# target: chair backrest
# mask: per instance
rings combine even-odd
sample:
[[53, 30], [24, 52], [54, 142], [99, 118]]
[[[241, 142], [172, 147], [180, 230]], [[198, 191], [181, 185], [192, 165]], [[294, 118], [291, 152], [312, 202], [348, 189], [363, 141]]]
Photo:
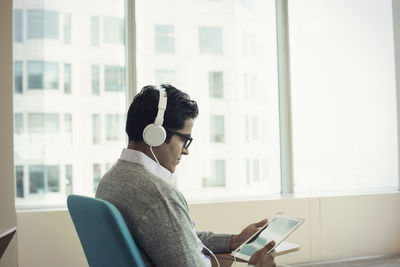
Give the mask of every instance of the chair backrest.
[[92, 267], [108, 267], [112, 266], [125, 267], [144, 267], [145, 265], [136, 245], [130, 233], [122, 216], [115, 206], [106, 201], [99, 199], [75, 195], [69, 195], [67, 199], [67, 203], [69, 211], [80, 240], [89, 265]]

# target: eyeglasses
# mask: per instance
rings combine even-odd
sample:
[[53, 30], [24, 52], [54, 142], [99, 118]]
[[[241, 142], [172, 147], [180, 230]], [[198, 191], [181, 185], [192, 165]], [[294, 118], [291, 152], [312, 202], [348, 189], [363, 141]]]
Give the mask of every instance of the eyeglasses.
[[167, 131], [180, 137], [184, 140], [183, 148], [188, 149], [188, 148], [193, 140], [193, 138], [189, 136], [191, 135], [184, 134], [179, 132], [166, 127], [164, 127], [166, 131]]

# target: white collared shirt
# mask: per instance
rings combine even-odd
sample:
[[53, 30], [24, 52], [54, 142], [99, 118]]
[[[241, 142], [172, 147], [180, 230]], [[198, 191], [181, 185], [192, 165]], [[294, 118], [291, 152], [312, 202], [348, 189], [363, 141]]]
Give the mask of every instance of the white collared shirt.
[[142, 165], [148, 170], [155, 175], [159, 177], [167, 182], [170, 182], [172, 178], [172, 173], [142, 152], [136, 150], [128, 149], [124, 148], [121, 154], [120, 159], [123, 160], [140, 164]]

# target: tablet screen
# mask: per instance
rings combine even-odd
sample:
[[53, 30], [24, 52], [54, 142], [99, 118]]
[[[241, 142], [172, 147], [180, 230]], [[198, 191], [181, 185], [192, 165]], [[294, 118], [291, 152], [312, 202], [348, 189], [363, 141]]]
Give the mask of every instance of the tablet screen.
[[[242, 245], [239, 249], [236, 255], [241, 258], [248, 260], [255, 252], [263, 247], [268, 243], [273, 240], [274, 240], [276, 244], [275, 247], [280, 243], [292, 232], [305, 220], [302, 219], [286, 217], [281, 217], [280, 216], [273, 218], [264, 230], [262, 230], [256, 239], [249, 243]], [[244, 255], [246, 257], [240, 257]]]

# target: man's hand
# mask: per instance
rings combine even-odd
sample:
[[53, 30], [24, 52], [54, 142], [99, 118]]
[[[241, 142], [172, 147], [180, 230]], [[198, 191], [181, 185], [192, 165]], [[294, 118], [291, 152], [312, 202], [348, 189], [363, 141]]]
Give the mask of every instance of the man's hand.
[[268, 223], [268, 219], [265, 219], [256, 223], [251, 224], [244, 229], [243, 229], [239, 235], [232, 235], [229, 246], [230, 250], [232, 251], [236, 249], [245, 241], [249, 238], [256, 232], [258, 231], [260, 227], [264, 226]]
[[275, 241], [271, 241], [265, 246], [257, 251], [253, 254], [248, 262], [248, 263], [253, 265], [257, 267], [274, 267], [277, 265], [274, 261], [275, 254], [275, 250], [269, 253], [266, 252], [270, 251], [275, 245]]

